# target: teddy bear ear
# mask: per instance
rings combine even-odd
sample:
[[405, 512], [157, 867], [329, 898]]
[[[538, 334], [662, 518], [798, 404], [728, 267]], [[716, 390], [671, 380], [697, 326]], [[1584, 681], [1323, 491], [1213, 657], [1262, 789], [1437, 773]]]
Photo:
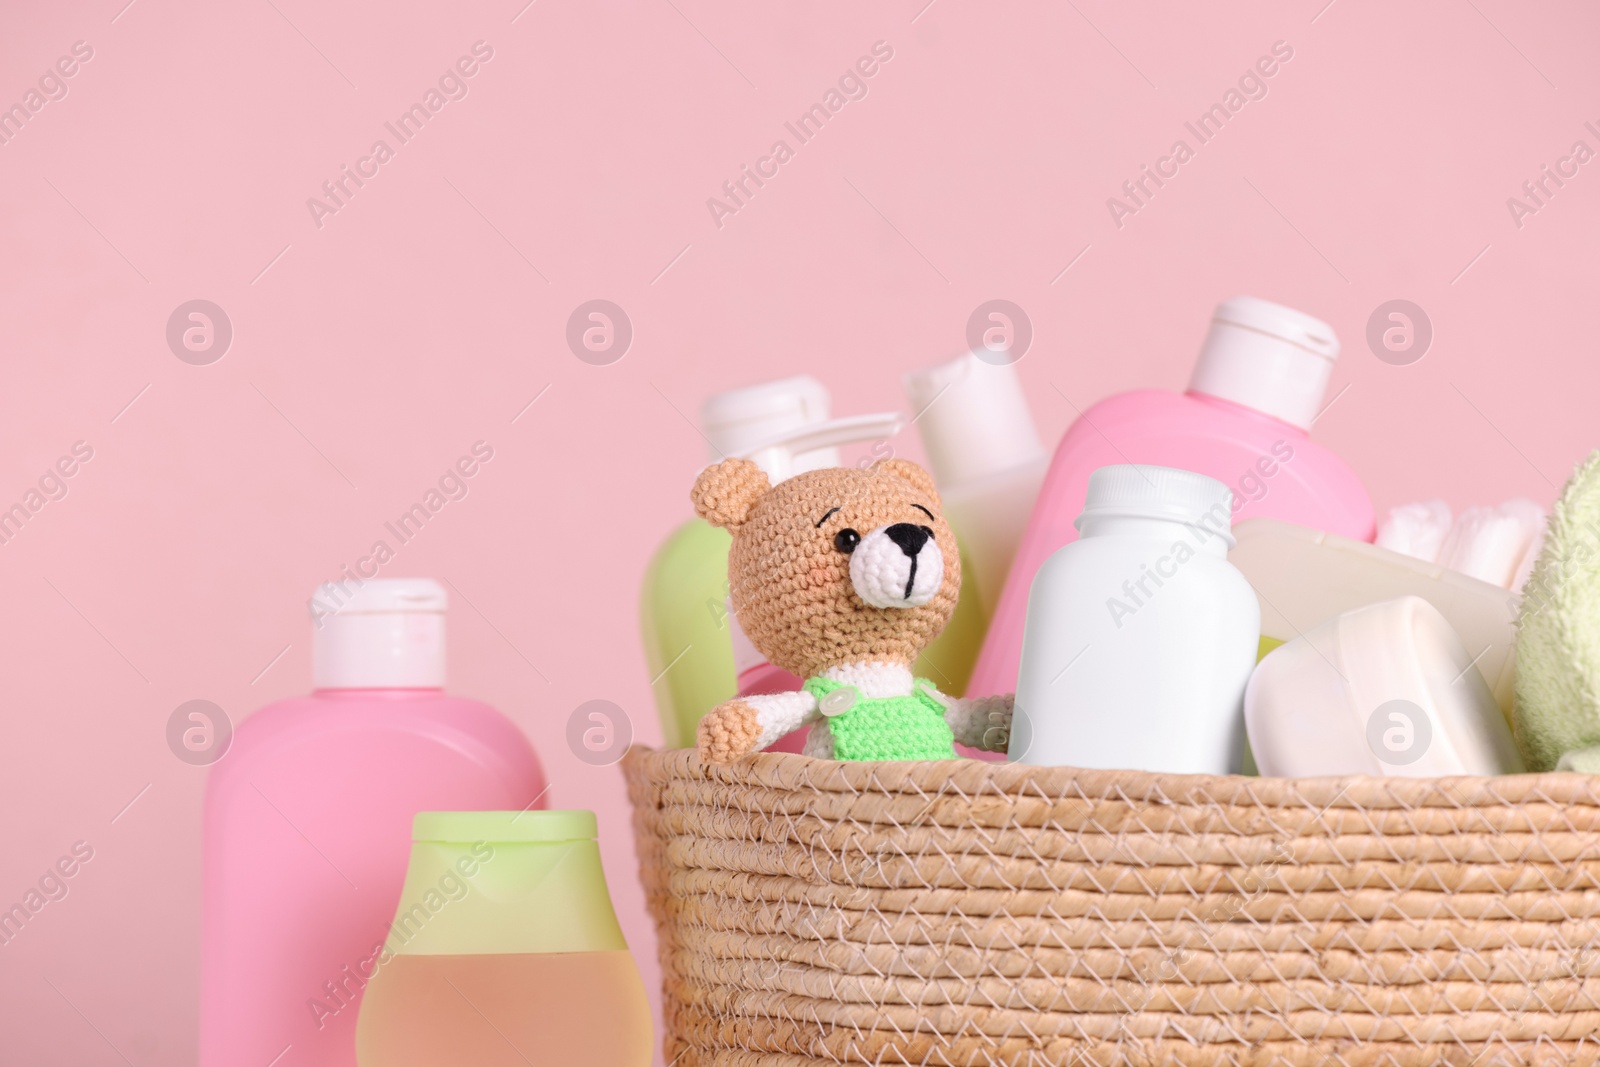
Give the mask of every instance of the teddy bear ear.
[[924, 468], [908, 460], [893, 458], [881, 460], [873, 466], [874, 471], [888, 473], [900, 478], [925, 494], [937, 503], [940, 499], [932, 475]]
[[754, 462], [739, 458], [730, 458], [706, 468], [697, 478], [691, 494], [691, 499], [698, 515], [714, 526], [735, 530], [744, 523], [755, 505], [771, 488], [766, 473]]

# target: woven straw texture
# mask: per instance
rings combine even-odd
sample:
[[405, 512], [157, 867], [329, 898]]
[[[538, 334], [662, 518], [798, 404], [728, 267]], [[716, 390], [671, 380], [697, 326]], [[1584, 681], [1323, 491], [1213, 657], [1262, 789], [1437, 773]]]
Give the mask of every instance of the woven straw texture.
[[979, 762], [847, 763], [765, 753], [726, 767], [705, 766], [693, 752], [633, 749], [625, 760], [644, 886], [660, 935], [668, 1062], [684, 1067], [800, 1067], [813, 1064], [1022, 1065], [1437, 1065], [1590, 1064], [1600, 1060], [1600, 799], [1592, 777], [1569, 774], [1430, 780], [1360, 778], [1285, 780], [1044, 769]]

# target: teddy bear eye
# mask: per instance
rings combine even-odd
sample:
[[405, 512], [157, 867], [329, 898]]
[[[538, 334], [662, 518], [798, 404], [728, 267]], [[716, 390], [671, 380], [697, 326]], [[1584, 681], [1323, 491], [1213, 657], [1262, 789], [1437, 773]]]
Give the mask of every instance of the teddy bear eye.
[[847, 528], [840, 531], [834, 538], [835, 547], [841, 552], [848, 554], [853, 552], [862, 539], [855, 529]]

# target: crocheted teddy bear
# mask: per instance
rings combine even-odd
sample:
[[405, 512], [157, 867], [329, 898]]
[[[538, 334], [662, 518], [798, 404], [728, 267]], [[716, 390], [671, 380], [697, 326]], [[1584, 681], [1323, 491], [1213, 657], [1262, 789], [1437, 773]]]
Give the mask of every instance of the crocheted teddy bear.
[[954, 742], [991, 750], [1005, 750], [1011, 724], [1012, 696], [967, 700], [948, 698], [911, 672], [916, 657], [941, 631], [954, 611], [961, 580], [957, 545], [929, 473], [911, 462], [889, 458], [868, 469], [837, 467], [806, 472], [771, 486], [764, 471], [748, 460], [729, 459], [703, 470], [690, 494], [700, 517], [732, 532], [729, 572], [732, 607], [746, 636], [771, 663], [806, 680], [801, 691], [739, 698], [718, 705], [700, 721], [697, 750], [706, 762], [725, 763], [769, 745], [793, 730], [813, 723], [804, 751], [809, 756], [850, 760], [911, 760], [955, 757]]

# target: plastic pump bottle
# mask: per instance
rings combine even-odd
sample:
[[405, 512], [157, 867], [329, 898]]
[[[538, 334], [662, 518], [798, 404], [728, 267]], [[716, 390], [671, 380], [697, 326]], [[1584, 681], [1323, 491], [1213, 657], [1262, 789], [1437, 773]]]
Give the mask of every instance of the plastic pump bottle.
[[1226, 558], [1231, 543], [1229, 489], [1216, 480], [1186, 471], [1149, 466], [1102, 467], [1090, 476], [1076, 541], [1053, 554], [1038, 571], [1030, 596], [1009, 753], [1011, 761], [1038, 765], [1224, 775], [1238, 770], [1244, 741], [1243, 698], [1257, 655], [1260, 615], [1254, 590]]
[[[712, 707], [736, 696], [798, 689], [801, 681], [766, 662], [739, 628], [729, 603], [728, 568], [731, 535], [696, 518], [683, 524], [656, 553], [647, 571], [641, 597], [641, 620], [647, 662], [653, 678], [665, 744], [669, 747], [693, 747], [698, 722]], [[884, 440], [899, 432], [903, 419], [896, 412], [828, 420], [828, 395], [822, 384], [803, 376], [713, 395], [702, 411], [703, 429], [712, 448], [711, 463], [733, 455], [755, 461], [774, 483], [804, 472], [839, 465], [839, 445]], [[789, 749], [798, 752], [805, 731]]]
[[211, 768], [204, 801], [200, 1033], [200, 1067], [262, 1067], [292, 1048], [282, 1062], [297, 1067], [356, 1067], [356, 1015], [374, 946], [383, 943], [405, 877], [413, 817], [419, 810], [524, 809], [541, 804], [546, 784], [533, 750], [514, 723], [483, 703], [444, 695], [446, 591], [431, 579], [370, 580], [352, 592], [325, 585], [313, 600], [313, 693], [265, 707], [242, 722], [225, 757]]
[[1111, 464], [1153, 464], [1198, 472], [1221, 481], [1234, 492], [1234, 521], [1262, 515], [1370, 542], [1375, 534], [1373, 508], [1360, 479], [1336, 454], [1310, 440], [1308, 432], [1320, 410], [1340, 345], [1331, 326], [1301, 312], [1252, 297], [1237, 297], [1217, 306], [1186, 394], [1149, 390], [1118, 394], [1091, 407], [1068, 429], [1057, 449], [1014, 560], [969, 687], [969, 696], [1011, 691], [1016, 681], [1030, 583], [1046, 558], [1078, 535], [1072, 525], [1093, 470]]
[[[666, 747], [692, 747], [699, 719], [714, 706], [737, 695], [738, 683], [727, 612], [729, 533], [693, 517], [674, 530], [651, 560], [642, 585], [640, 610], [642, 638]], [[714, 394], [702, 406], [701, 429], [709, 444], [709, 462], [744, 454], [751, 448], [782, 433], [827, 421], [830, 399], [823, 384], [805, 375]], [[837, 451], [823, 449], [801, 458], [798, 471], [838, 464]]]

